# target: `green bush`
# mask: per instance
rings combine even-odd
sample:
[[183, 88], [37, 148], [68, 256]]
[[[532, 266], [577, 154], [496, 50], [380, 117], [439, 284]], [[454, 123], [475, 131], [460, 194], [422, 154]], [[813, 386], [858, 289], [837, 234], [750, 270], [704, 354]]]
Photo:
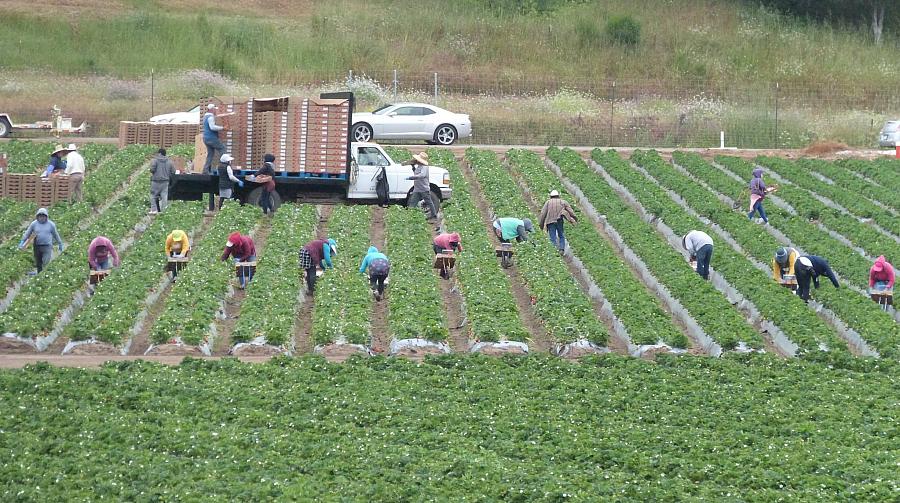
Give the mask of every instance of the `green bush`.
[[640, 43], [641, 31], [640, 24], [630, 16], [627, 15], [623, 16], [618, 16], [610, 18], [606, 26], [606, 34], [614, 43], [627, 46], [635, 46]]

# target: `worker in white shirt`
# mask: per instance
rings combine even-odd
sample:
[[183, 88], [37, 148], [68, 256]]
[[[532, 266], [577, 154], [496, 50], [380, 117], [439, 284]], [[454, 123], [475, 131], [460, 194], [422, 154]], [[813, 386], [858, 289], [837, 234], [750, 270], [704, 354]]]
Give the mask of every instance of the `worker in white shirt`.
[[709, 280], [709, 265], [711, 261], [713, 250], [713, 240], [709, 235], [701, 231], [693, 230], [682, 237], [682, 242], [683, 248], [689, 252], [691, 261], [696, 261], [696, 272], [705, 280]]
[[73, 183], [72, 194], [75, 201], [83, 201], [83, 184], [85, 172], [85, 165], [83, 157], [78, 153], [76, 144], [72, 143], [66, 148], [69, 152], [66, 157], [66, 167], [64, 174], [69, 175]]

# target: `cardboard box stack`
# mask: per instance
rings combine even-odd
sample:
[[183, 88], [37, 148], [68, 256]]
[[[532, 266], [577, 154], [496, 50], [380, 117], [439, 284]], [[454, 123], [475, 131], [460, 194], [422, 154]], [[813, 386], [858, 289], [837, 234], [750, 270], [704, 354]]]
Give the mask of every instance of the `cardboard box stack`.
[[345, 173], [347, 156], [346, 146], [348, 141], [349, 100], [335, 100], [305, 99], [301, 108], [299, 151], [297, 157], [299, 164], [306, 173], [316, 174], [339, 175]]
[[167, 148], [177, 144], [192, 143], [196, 132], [196, 126], [192, 124], [152, 124], [148, 122], [121, 121], [119, 133], [119, 148], [133, 144], [147, 144]]

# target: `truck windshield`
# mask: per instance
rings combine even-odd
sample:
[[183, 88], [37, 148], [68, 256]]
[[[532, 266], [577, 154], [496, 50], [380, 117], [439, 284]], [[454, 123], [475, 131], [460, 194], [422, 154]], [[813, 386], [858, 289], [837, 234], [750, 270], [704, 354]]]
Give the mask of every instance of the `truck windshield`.
[[372, 147], [361, 147], [358, 149], [357, 162], [360, 165], [386, 166], [390, 166], [390, 162], [378, 148]]

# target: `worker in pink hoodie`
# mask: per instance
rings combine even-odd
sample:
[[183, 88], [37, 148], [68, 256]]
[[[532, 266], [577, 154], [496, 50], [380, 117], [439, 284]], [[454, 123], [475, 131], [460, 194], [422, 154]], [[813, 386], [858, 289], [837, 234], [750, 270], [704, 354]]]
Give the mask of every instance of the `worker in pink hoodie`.
[[105, 271], [119, 266], [120, 260], [116, 250], [112, 242], [106, 236], [98, 236], [91, 241], [88, 251], [88, 260], [90, 269], [96, 271], [100, 270]]
[[[225, 261], [231, 256], [235, 263], [244, 262], [254, 262], [256, 259], [256, 251], [254, 241], [249, 235], [245, 236], [237, 232], [233, 232], [228, 237], [225, 248], [221, 257], [221, 261]], [[244, 289], [253, 276], [252, 269], [241, 267], [240, 284], [240, 288]]]
[[895, 277], [894, 270], [891, 264], [887, 261], [883, 255], [877, 258], [870, 270], [869, 283], [870, 289], [877, 291], [892, 290], [894, 285]]

